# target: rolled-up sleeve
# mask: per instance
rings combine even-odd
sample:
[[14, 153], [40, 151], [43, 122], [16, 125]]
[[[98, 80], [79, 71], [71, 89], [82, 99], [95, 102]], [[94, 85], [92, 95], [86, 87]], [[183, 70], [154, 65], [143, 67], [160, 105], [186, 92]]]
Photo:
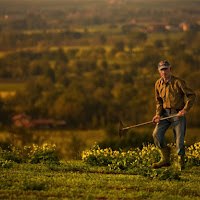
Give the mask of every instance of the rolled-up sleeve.
[[196, 96], [192, 89], [189, 88], [185, 82], [186, 81], [181, 80], [180, 85], [181, 89], [186, 96], [187, 97], [186, 102], [184, 107], [184, 111], [185, 110], [188, 112], [193, 105], [195, 101]]
[[158, 86], [158, 82], [156, 82], [155, 87], [155, 94], [156, 108], [156, 115], [161, 115], [163, 110], [163, 101], [161, 97], [159, 95]]

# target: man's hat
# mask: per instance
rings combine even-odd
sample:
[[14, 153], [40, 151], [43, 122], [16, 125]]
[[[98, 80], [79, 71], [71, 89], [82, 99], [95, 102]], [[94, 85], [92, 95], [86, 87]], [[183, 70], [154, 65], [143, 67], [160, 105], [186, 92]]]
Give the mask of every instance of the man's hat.
[[162, 61], [158, 63], [158, 70], [164, 69], [165, 67], [165, 69], [170, 67], [170, 63], [169, 62], [165, 60], [166, 61]]

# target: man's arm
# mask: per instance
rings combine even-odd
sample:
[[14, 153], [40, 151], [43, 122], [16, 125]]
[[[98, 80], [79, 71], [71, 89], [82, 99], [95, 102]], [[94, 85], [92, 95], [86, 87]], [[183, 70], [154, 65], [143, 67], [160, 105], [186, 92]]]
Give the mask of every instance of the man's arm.
[[162, 99], [159, 95], [158, 88], [158, 82], [156, 82], [155, 87], [155, 94], [156, 108], [156, 115], [153, 117], [152, 122], [155, 123], [159, 123], [163, 109], [163, 103]]
[[195, 101], [196, 96], [194, 92], [186, 85], [185, 81], [181, 80], [180, 85], [181, 89], [186, 96], [187, 98], [184, 108], [177, 114], [180, 116], [184, 116], [190, 109], [193, 105]]
[[161, 116], [163, 109], [163, 101], [159, 94], [158, 87], [158, 85], [156, 81], [155, 88], [155, 94], [156, 108], [156, 115], [160, 115]]

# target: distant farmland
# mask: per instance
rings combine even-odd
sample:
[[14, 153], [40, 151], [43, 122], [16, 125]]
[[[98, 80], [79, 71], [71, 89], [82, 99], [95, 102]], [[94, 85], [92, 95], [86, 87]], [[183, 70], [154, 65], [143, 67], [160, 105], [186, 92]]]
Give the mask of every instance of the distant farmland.
[[16, 94], [16, 91], [23, 90], [24, 88], [24, 82], [20, 81], [14, 81], [4, 80], [0, 80], [0, 94], [1, 98], [5, 98], [9, 96], [12, 96]]

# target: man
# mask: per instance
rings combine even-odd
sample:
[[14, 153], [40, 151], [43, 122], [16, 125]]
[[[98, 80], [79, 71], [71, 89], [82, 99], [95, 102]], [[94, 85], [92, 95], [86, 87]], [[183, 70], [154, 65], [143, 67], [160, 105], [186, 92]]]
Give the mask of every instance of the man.
[[[171, 74], [171, 67], [169, 61], [161, 61], [158, 65], [158, 70], [160, 74], [161, 78], [156, 81], [155, 86], [156, 113], [152, 120], [153, 123], [157, 123], [153, 133], [153, 137], [155, 145], [161, 150], [161, 160], [157, 163], [153, 163], [152, 166], [154, 168], [159, 168], [163, 166], [170, 166], [170, 148], [165, 144], [164, 140], [164, 136], [166, 132], [170, 125], [172, 125], [175, 138], [177, 154], [178, 154], [178, 166], [179, 170], [185, 169], [184, 160], [185, 151], [184, 140], [186, 128], [186, 120], [185, 116], [192, 106], [195, 100], [195, 94], [186, 84], [182, 79], [176, 77]], [[176, 115], [177, 113], [177, 117], [159, 121], [163, 117], [167, 117], [172, 115]], [[184, 100], [186, 96], [186, 101]]]

